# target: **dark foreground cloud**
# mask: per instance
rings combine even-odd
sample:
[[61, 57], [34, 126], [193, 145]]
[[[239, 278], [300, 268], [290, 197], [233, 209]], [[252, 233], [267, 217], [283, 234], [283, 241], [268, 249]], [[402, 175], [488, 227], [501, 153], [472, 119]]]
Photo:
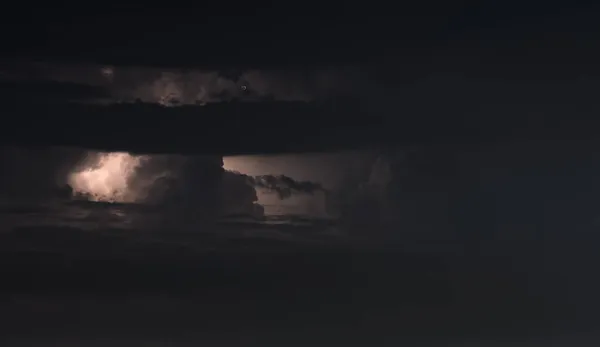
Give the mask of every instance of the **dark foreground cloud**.
[[0, 181], [0, 196], [11, 199], [27, 199], [32, 198], [41, 199], [56, 196], [67, 183], [67, 177], [69, 173], [87, 159], [88, 151], [80, 149], [50, 148], [29, 148], [1, 147], [0, 152], [0, 171], [2, 179]]
[[242, 215], [255, 217], [259, 218], [264, 216], [264, 208], [257, 203], [258, 199], [256, 190], [253, 186], [249, 184], [247, 176], [234, 172], [224, 171], [221, 189], [221, 201], [224, 215]]
[[327, 193], [320, 183], [305, 181], [297, 181], [290, 177], [285, 175], [263, 175], [254, 177], [246, 176], [246, 179], [249, 184], [254, 187], [267, 189], [276, 192], [280, 199], [285, 199], [290, 197], [295, 194], [313, 194], [316, 192], [322, 192]]
[[327, 200], [328, 192], [320, 183], [308, 181], [298, 181], [286, 175], [266, 175], [252, 176], [233, 171], [226, 170], [223, 177], [222, 186], [222, 196], [224, 209], [231, 213], [245, 214], [250, 216], [261, 217], [264, 215], [264, 206], [260, 205], [258, 197], [258, 190], [275, 193], [280, 200], [284, 200], [296, 196], [309, 195], [313, 195], [318, 192], [322, 192]]

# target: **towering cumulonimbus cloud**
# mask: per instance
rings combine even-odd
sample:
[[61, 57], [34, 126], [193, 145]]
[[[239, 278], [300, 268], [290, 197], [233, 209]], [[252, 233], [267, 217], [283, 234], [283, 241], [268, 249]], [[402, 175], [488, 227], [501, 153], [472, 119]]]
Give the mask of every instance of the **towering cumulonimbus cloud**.
[[218, 214], [221, 207], [222, 157], [216, 156], [138, 155], [129, 153], [109, 153], [67, 148], [32, 148], [2, 147], [0, 151], [0, 195], [6, 201], [27, 201], [33, 199], [39, 201], [67, 200], [73, 198], [98, 201], [153, 204], [161, 207], [160, 211], [167, 213], [175, 211], [207, 217]]
[[[192, 216], [205, 220], [214, 219], [223, 215], [242, 215], [261, 218], [264, 212], [262, 206], [258, 204], [256, 190], [248, 181], [246, 176], [223, 170], [223, 162], [221, 156], [146, 155], [140, 156], [127, 153], [96, 153], [94, 158], [78, 171], [71, 175], [78, 178], [71, 181], [78, 184], [74, 185], [75, 193], [83, 192], [82, 197], [93, 200], [123, 202], [130, 202], [155, 206], [159, 214], [166, 218], [172, 217], [176, 219]], [[89, 182], [92, 177], [95, 181]]]
[[[348, 175], [359, 175], [348, 182], [337, 182], [335, 186], [325, 188], [320, 181], [310, 181], [310, 175], [305, 175], [304, 180], [298, 180], [286, 175], [245, 175], [223, 169], [223, 158], [219, 156], [143, 155], [127, 153], [106, 153], [84, 150], [59, 148], [33, 149], [4, 148], [2, 152], [2, 195], [23, 198], [32, 197], [43, 199], [60, 197], [68, 198], [75, 193], [86, 199], [149, 204], [159, 207], [160, 213], [192, 214], [205, 217], [232, 214], [240, 214], [262, 217], [265, 211], [258, 198], [258, 194], [273, 193], [269, 201], [279, 200], [294, 204], [307, 205], [298, 211], [311, 212], [311, 204], [326, 206], [332, 217], [342, 210], [342, 217], [350, 220], [361, 220], [368, 224], [374, 224], [374, 216], [388, 215], [392, 216], [407, 215], [421, 204], [432, 204], [421, 200], [428, 185], [435, 181], [425, 179], [428, 175], [424, 168], [412, 173], [403, 171], [414, 170], [418, 156], [412, 159], [395, 159], [391, 156], [364, 155], [356, 157], [357, 163], [348, 166]], [[313, 166], [310, 170], [324, 170], [327, 164], [325, 160], [322, 166]], [[74, 175], [89, 181], [70, 180]], [[72, 191], [66, 188], [66, 184], [71, 184]], [[316, 216], [325, 212], [314, 211]]]

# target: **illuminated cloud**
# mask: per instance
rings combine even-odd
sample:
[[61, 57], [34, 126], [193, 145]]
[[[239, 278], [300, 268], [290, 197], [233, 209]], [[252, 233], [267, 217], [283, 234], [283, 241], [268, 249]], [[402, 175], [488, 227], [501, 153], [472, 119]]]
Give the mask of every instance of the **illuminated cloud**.
[[75, 194], [85, 197], [92, 201], [129, 202], [134, 202], [138, 198], [137, 194], [129, 189], [129, 182], [144, 157], [140, 156], [136, 156], [126, 153], [102, 153], [98, 155], [98, 160], [90, 164], [79, 171], [72, 173], [68, 180], [69, 185], [73, 188]]
[[7, 68], [0, 72], [11, 73], [10, 78], [16, 80], [29, 80], [33, 74], [38, 81], [49, 81], [91, 87], [102, 88], [108, 96], [104, 101], [117, 102], [129, 102], [140, 101], [168, 106], [187, 105], [202, 105], [207, 103], [229, 101], [234, 99], [246, 101], [274, 100], [281, 101], [311, 101], [348, 93], [357, 88], [357, 81], [363, 81], [362, 73], [356, 70], [336, 69], [301, 71], [257, 70], [238, 71], [234, 74], [213, 70], [197, 70], [163, 69], [140, 67], [122, 67], [91, 65], [70, 66], [41, 63]]

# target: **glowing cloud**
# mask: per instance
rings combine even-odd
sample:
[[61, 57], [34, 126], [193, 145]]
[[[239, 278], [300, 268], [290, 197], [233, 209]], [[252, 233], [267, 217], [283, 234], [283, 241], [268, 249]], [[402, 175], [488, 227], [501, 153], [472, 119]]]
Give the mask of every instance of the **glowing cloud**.
[[88, 167], [71, 174], [69, 178], [69, 182], [75, 193], [93, 201], [124, 202], [134, 202], [137, 198], [135, 192], [131, 192], [128, 188], [128, 183], [135, 173], [135, 169], [139, 166], [143, 158], [140, 156], [134, 156], [127, 153], [101, 153], [95, 163], [91, 163]]

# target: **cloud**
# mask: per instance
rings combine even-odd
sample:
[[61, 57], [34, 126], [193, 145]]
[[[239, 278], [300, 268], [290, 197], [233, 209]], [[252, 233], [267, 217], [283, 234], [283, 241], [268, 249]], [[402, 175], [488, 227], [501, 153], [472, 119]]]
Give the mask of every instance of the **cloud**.
[[308, 181], [297, 181], [290, 177], [285, 175], [264, 175], [260, 176], [246, 176], [248, 183], [252, 186], [259, 188], [264, 188], [276, 192], [280, 199], [285, 199], [290, 197], [295, 194], [313, 194], [316, 192], [327, 192], [322, 186], [321, 184]]
[[[184, 105], [200, 105], [213, 102], [231, 101], [235, 99], [247, 101], [275, 100], [280, 101], [310, 101], [328, 98], [348, 93], [355, 87], [362, 73], [358, 70], [343, 69], [299, 70], [294, 71], [274, 70], [245, 70], [235, 71], [166, 69], [131, 67], [120, 67], [93, 65], [74, 66], [43, 64], [28, 64], [6, 68], [7, 75], [12, 81], [27, 82], [28, 84], [53, 83], [64, 89], [73, 89], [71, 93], [86, 94], [89, 98], [102, 99], [114, 102], [127, 102], [140, 101], [171, 106]], [[63, 98], [54, 90], [47, 90], [44, 98]]]
[[[346, 72], [331, 70], [301, 71], [296, 72], [282, 71], [267, 71], [253, 70], [243, 71], [239, 77], [225, 75], [218, 71], [164, 71], [147, 69], [142, 73], [136, 74], [136, 78], [131, 77], [129, 71], [124, 69], [120, 71], [115, 69], [114, 82], [111, 87], [116, 99], [127, 100], [139, 99], [146, 102], [155, 102], [167, 105], [192, 104], [202, 104], [213, 102], [229, 101], [235, 99], [250, 101], [268, 100], [287, 101], [309, 101], [332, 97], [346, 92], [351, 80]], [[123, 74], [123, 83], [119, 78], [119, 74]]]
[[264, 215], [264, 208], [259, 201], [257, 189], [274, 193], [278, 196], [279, 200], [283, 200], [304, 195], [313, 195], [318, 192], [324, 193], [326, 199], [328, 192], [321, 184], [308, 181], [298, 181], [286, 175], [266, 175], [252, 176], [233, 171], [226, 170], [222, 181], [223, 189], [223, 199], [225, 208], [231, 213], [244, 214], [257, 217]]
[[11, 100], [25, 100], [46, 101], [64, 100], [69, 101], [91, 101], [109, 98], [111, 92], [100, 86], [95, 86], [83, 83], [69, 82], [61, 82], [49, 80], [31, 80], [27, 81], [21, 80], [0, 80], [0, 88], [3, 92], [2, 97]]
[[223, 212], [226, 215], [242, 215], [256, 217], [260, 218], [264, 216], [264, 208], [258, 204], [258, 198], [256, 189], [249, 182], [247, 176], [231, 171], [225, 171], [223, 175], [221, 193], [221, 200]]
[[7, 199], [14, 197], [25, 199], [35, 198], [47, 201], [72, 198], [123, 203], [137, 203], [155, 206], [158, 213], [168, 218], [186, 215], [209, 219], [221, 215], [244, 215], [259, 218], [264, 217], [264, 208], [258, 203], [257, 188], [275, 192], [280, 199], [288, 199], [293, 196], [310, 195], [317, 193], [329, 194], [320, 184], [308, 181], [298, 181], [286, 175], [263, 175], [254, 177], [224, 170], [222, 156], [144, 155], [90, 151], [79, 149], [50, 148], [38, 149], [4, 148], [0, 160], [2, 167], [1, 194]]
[[64, 148], [32, 148], [0, 147], [0, 154], [0, 195], [10, 199], [45, 199], [64, 195], [63, 187], [67, 184], [68, 173], [87, 159], [87, 150]]
[[[0, 194], [7, 201], [36, 199], [42, 201], [50, 201], [58, 199], [70, 199], [72, 194], [78, 194], [82, 198], [92, 198], [92, 200], [142, 203], [157, 206], [165, 216], [173, 214], [191, 214], [201, 218], [212, 218], [220, 214], [220, 210], [228, 210], [228, 206], [222, 206], [223, 202], [240, 204], [249, 199], [248, 192], [238, 188], [239, 184], [223, 173], [221, 156], [135, 155], [124, 153], [106, 153], [81, 149], [70, 149], [53, 147], [34, 149], [3, 147], [0, 152]], [[220, 198], [222, 194], [226, 195], [225, 199]], [[254, 190], [250, 187], [246, 190]]]

